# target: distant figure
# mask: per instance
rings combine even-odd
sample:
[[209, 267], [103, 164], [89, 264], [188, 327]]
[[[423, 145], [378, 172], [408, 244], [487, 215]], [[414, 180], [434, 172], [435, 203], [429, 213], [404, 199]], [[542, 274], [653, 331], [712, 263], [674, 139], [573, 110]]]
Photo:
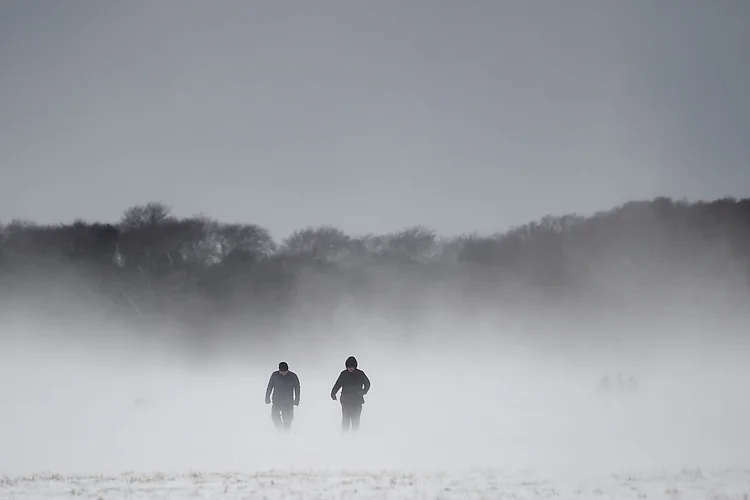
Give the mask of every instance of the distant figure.
[[631, 392], [636, 392], [638, 389], [639, 385], [637, 381], [632, 373], [627, 382], [627, 389]]
[[279, 370], [272, 373], [268, 383], [265, 399], [265, 404], [270, 404], [272, 400], [271, 395], [273, 390], [272, 419], [277, 429], [289, 432], [294, 416], [294, 406], [298, 406], [300, 401], [300, 384], [298, 376], [293, 372], [289, 371], [288, 364], [282, 361], [278, 364]]
[[624, 393], [627, 389], [626, 384], [621, 372], [617, 372], [617, 391], [619, 394]]
[[347, 432], [350, 426], [353, 431], [359, 430], [360, 419], [364, 402], [364, 397], [368, 392], [371, 386], [370, 381], [365, 373], [357, 368], [358, 364], [355, 356], [351, 356], [345, 362], [346, 370], [341, 372], [331, 391], [331, 397], [335, 402], [337, 399], [336, 393], [341, 389], [341, 397], [340, 401], [342, 409], [342, 429]]
[[604, 375], [600, 380], [599, 385], [599, 392], [602, 394], [609, 394], [611, 390], [611, 383], [610, 379], [608, 375]]

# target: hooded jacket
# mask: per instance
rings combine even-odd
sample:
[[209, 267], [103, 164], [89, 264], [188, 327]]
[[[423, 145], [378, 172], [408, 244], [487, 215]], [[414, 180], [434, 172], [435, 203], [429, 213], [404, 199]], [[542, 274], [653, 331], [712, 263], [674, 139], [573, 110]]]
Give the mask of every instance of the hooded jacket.
[[369, 379], [365, 373], [357, 368], [357, 360], [351, 355], [346, 362], [346, 367], [353, 366], [355, 369], [350, 373], [347, 368], [341, 372], [331, 391], [331, 396], [334, 397], [341, 388], [341, 394], [340, 401], [342, 405], [353, 404], [364, 404], [364, 397], [369, 391], [371, 384]]

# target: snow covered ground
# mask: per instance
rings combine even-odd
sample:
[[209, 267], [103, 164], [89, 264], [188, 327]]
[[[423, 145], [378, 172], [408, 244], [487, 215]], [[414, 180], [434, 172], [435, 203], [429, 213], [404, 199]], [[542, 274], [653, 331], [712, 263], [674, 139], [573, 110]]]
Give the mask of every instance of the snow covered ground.
[[372, 380], [359, 435], [340, 435], [340, 406], [329, 398], [330, 387], [352, 348], [322, 360], [315, 356], [289, 362], [300, 376], [303, 390], [291, 435], [276, 434], [263, 398], [267, 379], [284, 353], [262, 353], [269, 363], [182, 363], [119, 351], [114, 355], [28, 345], [12, 349], [5, 344], [0, 363], [0, 500], [69, 498], [100, 499], [296, 499], [350, 499], [647, 498], [719, 500], [750, 500], [750, 474], [748, 366], [727, 354], [714, 363], [701, 352], [701, 364], [659, 356], [659, 364], [639, 367], [640, 389], [635, 395], [603, 397], [594, 390], [602, 371], [598, 366], [556, 360], [534, 351], [471, 352], [467, 362], [458, 352], [438, 352], [413, 358], [370, 348], [360, 362]]
[[654, 499], [747, 500], [750, 493], [750, 469], [706, 471], [688, 470], [672, 473], [658, 473], [623, 476], [613, 475], [582, 480], [548, 480], [531, 472], [515, 474], [498, 471], [470, 470], [459, 473], [392, 471], [361, 472], [311, 471], [272, 471], [253, 473], [222, 473], [198, 472], [176, 475], [153, 474], [145, 475], [129, 473], [110, 476], [86, 476], [43, 474], [0, 478], [0, 499], [37, 500], [57, 498], [126, 499], [207, 499], [211, 498], [244, 499], [496, 499], [504, 498], [527, 499], [560, 498], [593, 499]]

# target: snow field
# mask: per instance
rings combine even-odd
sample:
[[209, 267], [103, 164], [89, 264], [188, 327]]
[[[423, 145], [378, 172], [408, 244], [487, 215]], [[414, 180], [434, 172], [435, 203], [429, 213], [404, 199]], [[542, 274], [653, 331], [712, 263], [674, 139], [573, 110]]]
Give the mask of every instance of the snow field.
[[46, 474], [0, 477], [0, 499], [35, 500], [69, 498], [150, 500], [165, 499], [290, 499], [404, 499], [519, 499], [614, 499], [747, 500], [750, 493], [750, 468], [712, 471], [686, 470], [670, 474], [657, 473], [628, 476], [609, 475], [583, 480], [566, 479], [547, 480], [531, 472], [522, 473], [482, 470], [470, 470], [461, 472], [409, 471], [380, 470], [375, 472], [297, 471], [271, 470], [252, 474], [235, 472], [228, 473], [195, 472], [177, 475], [124, 473], [119, 475], [93, 475], [87, 476]]
[[[276, 433], [270, 418], [270, 407], [262, 403], [266, 382], [282, 352], [263, 352], [269, 363], [181, 363], [140, 352], [101, 353], [85, 350], [41, 348], [30, 344], [0, 352], [0, 401], [0, 499], [115, 498], [142, 499], [315, 499], [358, 498], [403, 499], [590, 498], [743, 499], [750, 493], [750, 450], [747, 446], [750, 399], [747, 390], [747, 367], [731, 359], [728, 349], [714, 362], [701, 353], [703, 365], [684, 362], [659, 354], [659, 363], [638, 369], [641, 388], [636, 395], [605, 397], [595, 387], [603, 370], [584, 362], [579, 365], [534, 350], [485, 352], [474, 345], [469, 353], [441, 350], [396, 356], [383, 348], [347, 348], [326, 358], [315, 356], [290, 361], [290, 368], [301, 376], [302, 398], [290, 436]], [[330, 400], [329, 390], [348, 353], [368, 352], [361, 364], [374, 384], [364, 409], [361, 433], [341, 436], [339, 404]]]

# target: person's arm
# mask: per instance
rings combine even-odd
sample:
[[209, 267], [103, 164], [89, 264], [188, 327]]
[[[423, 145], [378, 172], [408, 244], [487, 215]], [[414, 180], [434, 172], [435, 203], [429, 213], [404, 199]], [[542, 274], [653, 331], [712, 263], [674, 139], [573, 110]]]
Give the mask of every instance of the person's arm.
[[295, 405], [299, 405], [300, 399], [300, 391], [301, 387], [299, 379], [299, 378], [295, 373], [295, 388], [294, 386], [295, 394]]
[[362, 372], [364, 389], [363, 387], [363, 395], [366, 395], [369, 391], [371, 384], [370, 380], [364, 372]]
[[268, 382], [265, 398], [265, 401], [267, 404], [270, 403], [270, 399], [272, 391], [274, 387], [274, 374], [272, 374]]
[[336, 401], [336, 393], [341, 389], [342, 385], [342, 375], [340, 374], [335, 383], [331, 391], [331, 398]]

